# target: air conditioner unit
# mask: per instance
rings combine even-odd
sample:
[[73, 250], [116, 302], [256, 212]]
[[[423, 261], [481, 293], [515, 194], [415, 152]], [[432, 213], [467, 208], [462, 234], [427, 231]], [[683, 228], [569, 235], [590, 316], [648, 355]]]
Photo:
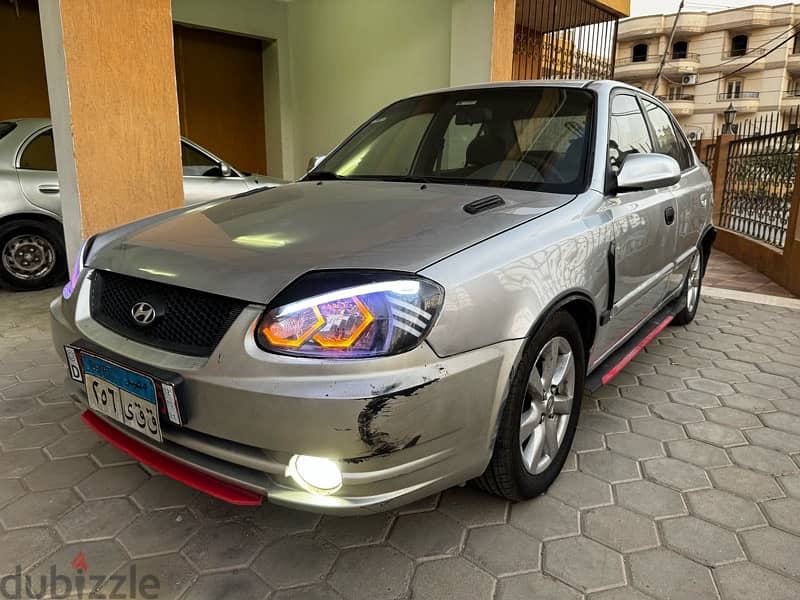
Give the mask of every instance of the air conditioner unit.
[[682, 80], [682, 85], [695, 85], [697, 82], [697, 75], [695, 74], [691, 74], [687, 75], [683, 75]]

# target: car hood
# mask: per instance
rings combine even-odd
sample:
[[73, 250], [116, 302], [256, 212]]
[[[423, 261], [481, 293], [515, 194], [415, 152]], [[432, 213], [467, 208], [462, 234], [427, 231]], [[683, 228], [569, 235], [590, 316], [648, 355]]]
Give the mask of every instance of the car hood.
[[[264, 304], [300, 275], [312, 270], [361, 268], [414, 272], [485, 239], [555, 209], [572, 200], [574, 196], [472, 186], [363, 181], [308, 181], [286, 185], [158, 215], [98, 236], [88, 261], [88, 266]], [[464, 211], [465, 204], [497, 194], [506, 204], [474, 215]]]

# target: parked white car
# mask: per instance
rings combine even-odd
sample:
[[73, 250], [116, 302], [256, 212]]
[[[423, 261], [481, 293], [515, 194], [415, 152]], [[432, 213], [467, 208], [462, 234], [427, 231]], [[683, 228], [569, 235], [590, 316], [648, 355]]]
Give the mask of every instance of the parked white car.
[[[61, 204], [51, 123], [49, 119], [27, 119], [0, 121], [0, 281], [15, 290], [29, 290], [46, 288], [66, 277], [67, 268], [61, 219]], [[181, 143], [185, 204], [194, 204], [259, 188], [274, 187], [284, 181], [262, 175], [241, 172], [207, 150], [183, 137]]]

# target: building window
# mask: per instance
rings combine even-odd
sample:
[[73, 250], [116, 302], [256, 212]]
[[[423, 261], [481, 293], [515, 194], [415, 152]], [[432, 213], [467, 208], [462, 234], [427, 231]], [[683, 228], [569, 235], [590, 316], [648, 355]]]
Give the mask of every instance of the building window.
[[788, 91], [788, 95], [796, 97], [800, 97], [800, 79], [791, 80]]
[[743, 86], [743, 80], [738, 79], [727, 81], [726, 86], [726, 95], [727, 99], [739, 98], [742, 96]]
[[795, 54], [800, 54], [800, 36], [795, 36], [793, 42], [793, 48], [792, 53]]
[[747, 53], [748, 37], [749, 36], [742, 34], [733, 37], [731, 41], [731, 45], [730, 56], [743, 56]]
[[638, 44], [633, 47], [632, 54], [632, 62], [646, 62], [648, 54], [648, 48], [647, 44]]
[[672, 59], [686, 59], [688, 54], [688, 43], [685, 41], [679, 41], [673, 44], [672, 55]]

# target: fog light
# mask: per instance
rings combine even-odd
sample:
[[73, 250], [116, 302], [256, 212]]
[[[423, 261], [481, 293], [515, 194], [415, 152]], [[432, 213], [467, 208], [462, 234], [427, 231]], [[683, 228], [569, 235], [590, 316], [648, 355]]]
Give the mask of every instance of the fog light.
[[311, 493], [322, 495], [329, 495], [338, 491], [342, 484], [342, 478], [340, 470], [334, 462], [328, 459], [317, 457], [300, 455], [296, 455], [291, 458], [286, 470], [286, 476], [291, 477], [299, 485]]

